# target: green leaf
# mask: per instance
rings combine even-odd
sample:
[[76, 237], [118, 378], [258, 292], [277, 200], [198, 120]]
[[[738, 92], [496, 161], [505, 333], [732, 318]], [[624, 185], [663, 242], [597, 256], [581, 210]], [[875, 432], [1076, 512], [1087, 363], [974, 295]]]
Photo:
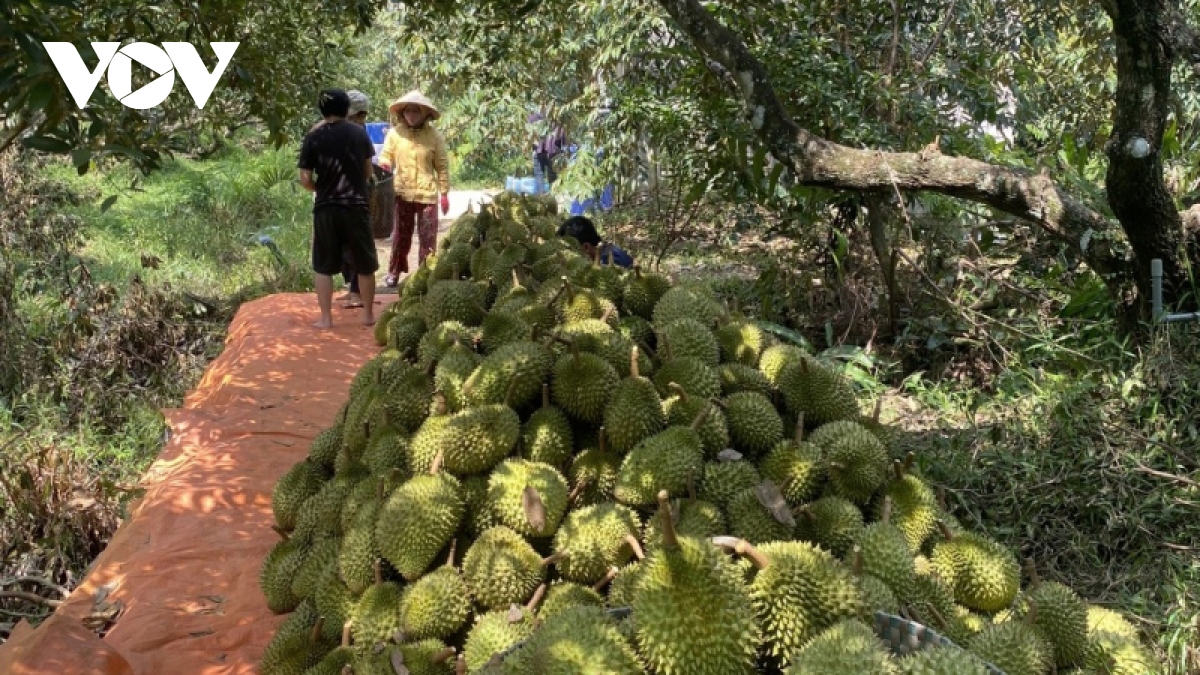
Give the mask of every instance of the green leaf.
[[45, 109], [49, 104], [56, 93], [56, 88], [52, 82], [47, 80], [42, 80], [33, 85], [28, 94], [27, 105], [28, 112], [31, 113]]
[[101, 214], [108, 211], [118, 199], [118, 195], [111, 195], [103, 201], [100, 207]]
[[810, 341], [798, 332], [792, 329], [773, 322], [761, 320], [754, 320], [753, 323], [761, 329], [795, 345], [800, 347], [810, 353], [814, 351], [813, 346]]
[[26, 147], [41, 151], [55, 153], [63, 153], [68, 152], [71, 148], [70, 144], [60, 139], [48, 136], [34, 135], [22, 138], [21, 143]]

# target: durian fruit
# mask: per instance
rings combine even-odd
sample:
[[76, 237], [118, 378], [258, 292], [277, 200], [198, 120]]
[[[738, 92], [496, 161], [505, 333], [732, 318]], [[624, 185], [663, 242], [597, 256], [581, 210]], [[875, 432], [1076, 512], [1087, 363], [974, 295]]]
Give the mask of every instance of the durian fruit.
[[553, 364], [553, 353], [542, 344], [524, 339], [502, 346], [483, 360], [463, 385], [467, 406], [506, 403], [514, 408], [521, 409], [536, 401]]
[[856, 545], [852, 551], [851, 562], [856, 584], [862, 596], [866, 611], [862, 619], [871, 620], [874, 611], [882, 611], [892, 614], [898, 614], [901, 609], [901, 604], [895, 593], [884, 581], [873, 575], [863, 572], [861, 549]]
[[712, 407], [710, 399], [690, 395], [680, 386], [673, 382], [668, 384], [668, 391], [673, 395], [662, 402], [668, 426], [689, 426], [702, 410], [709, 409], [697, 431], [700, 436], [705, 457], [709, 459], [715, 458], [728, 448], [730, 440], [726, 419], [724, 414], [719, 407]]
[[455, 321], [448, 321], [430, 325], [431, 329], [420, 338], [417, 350], [418, 359], [417, 366], [422, 369], [427, 369], [432, 364], [440, 360], [444, 352], [456, 344], [465, 345], [472, 341], [472, 331], [462, 323]]
[[[910, 550], [914, 552], [921, 550], [923, 544], [936, 532], [939, 509], [935, 493], [924, 481], [911, 472], [913, 457], [910, 452], [903, 463], [899, 460], [893, 460], [893, 478], [884, 485], [880, 493], [892, 500], [891, 522], [903, 532]], [[876, 517], [879, 517], [883, 501], [877, 501]]]
[[[290, 531], [295, 527], [297, 513], [304, 502], [319, 491], [325, 482], [326, 476], [323, 470], [311, 460], [297, 462], [274, 486], [272, 492], [272, 508], [276, 524], [281, 530]], [[318, 442], [325, 443], [336, 443], [332, 436], [322, 438], [323, 432], [313, 443], [314, 449]]]
[[520, 418], [511, 407], [503, 403], [480, 405], [468, 408], [452, 415], [439, 435], [445, 470], [457, 476], [487, 472], [510, 453], [520, 435]]
[[508, 608], [489, 612], [479, 616], [467, 635], [463, 651], [462, 659], [468, 671], [474, 673], [480, 671], [496, 656], [528, 638], [533, 632], [534, 624], [528, 614], [519, 605], [513, 605]]
[[1059, 668], [1066, 668], [1076, 665], [1082, 665], [1088, 648], [1087, 623], [1087, 603], [1068, 587], [1058, 582], [1044, 582], [1039, 579], [1032, 561], [1028, 560], [1027, 566], [1032, 582], [1022, 596], [1022, 601], [1015, 610], [1015, 618], [1027, 618], [1032, 627], [1042, 636], [1051, 647], [1054, 664]]
[[1116, 633], [1104, 631], [1097, 631], [1088, 637], [1086, 650], [1081, 664], [1088, 672], [1106, 675], [1157, 675], [1162, 672], [1161, 666], [1150, 652], [1134, 638]]
[[820, 448], [803, 440], [803, 415], [798, 418], [793, 439], [778, 442], [760, 463], [759, 467], [763, 477], [770, 480], [778, 486], [786, 501], [793, 506], [799, 506], [815, 497], [824, 478], [824, 468], [821, 462], [821, 453]]
[[636, 344], [643, 345], [649, 345], [653, 340], [654, 334], [652, 324], [647, 320], [639, 316], [633, 316], [627, 315], [620, 318], [615, 332]]
[[832, 365], [823, 364], [815, 358], [803, 357], [794, 366], [786, 367], [779, 373], [775, 383], [783, 395], [787, 410], [793, 415], [803, 412], [812, 424], [821, 424], [841, 420], [855, 420], [861, 417], [856, 397], [850, 381]]
[[418, 428], [428, 415], [434, 387], [429, 373], [401, 359], [396, 359], [383, 369], [380, 385], [382, 394], [381, 401], [386, 414], [386, 422], [405, 434], [410, 434]]
[[[636, 641], [644, 663], [658, 675], [733, 675], [754, 673], [756, 653], [761, 637], [753, 611], [751, 595], [737, 566], [707, 540], [676, 536], [670, 517], [658, 521], [663, 525], [662, 544], [644, 562], [632, 601], [633, 614], [636, 619]], [[662, 490], [658, 495], [659, 509], [668, 510], [668, 491]]]
[[380, 347], [385, 347], [388, 343], [388, 334], [387, 325], [395, 316], [399, 308], [399, 303], [390, 303], [385, 306], [376, 317], [376, 323], [373, 329], [373, 335], [376, 345]]
[[385, 480], [378, 480], [373, 484], [376, 491], [375, 499], [359, 507], [345, 528], [345, 534], [337, 551], [337, 568], [341, 578], [351, 592], [357, 595], [361, 593], [374, 582], [373, 565], [381, 556], [376, 537], [376, 523], [385, 498]]
[[678, 319], [694, 319], [706, 326], [717, 326], [725, 316], [725, 309], [709, 289], [698, 284], [679, 284], [664, 292], [653, 309], [651, 319], [655, 325], [661, 326]]
[[615, 389], [603, 415], [604, 425], [609, 433], [608, 438], [611, 448], [619, 454], [626, 454], [642, 441], [665, 429], [667, 422], [662, 402], [653, 383], [639, 373], [638, 356], [639, 352], [636, 346], [631, 350], [630, 363], [630, 376], [620, 381]]
[[603, 607], [605, 602], [604, 596], [598, 591], [591, 587], [568, 581], [557, 581], [550, 584], [537, 612], [537, 617], [540, 622], [544, 622], [565, 610], [575, 607], [588, 606]]
[[1002, 671], [1007, 675], [1044, 675], [1050, 671], [1053, 659], [1052, 648], [1032, 626], [1022, 621], [1011, 621], [988, 625], [979, 633], [966, 642], [965, 646], [973, 653]]
[[864, 572], [877, 577], [886, 583], [903, 602], [913, 598], [915, 582], [915, 570], [912, 551], [908, 548], [904, 533], [890, 523], [891, 499], [885, 497], [881, 520], [866, 525], [860, 533], [856, 541], [861, 550]]
[[454, 344], [440, 353], [433, 371], [433, 383], [437, 391], [444, 395], [448, 409], [452, 412], [460, 411], [468, 406], [465, 390], [467, 380], [476, 370], [480, 362], [480, 356], [472, 349], [465, 345], [456, 337]]
[[365, 467], [356, 467], [341, 475], [336, 475], [324, 484], [318, 492], [303, 503], [297, 515], [293, 538], [305, 542], [310, 542], [327, 536], [338, 536], [342, 534], [341, 511], [345, 501], [359, 481], [366, 477]]
[[[671, 384], [676, 384], [690, 396], [703, 400], [713, 399], [721, 394], [721, 379], [716, 369], [693, 357], [685, 357], [669, 358], [656, 370], [652, 379], [662, 398], [674, 394]], [[664, 352], [660, 348], [660, 355]]]
[[615, 369], [601, 357], [594, 354], [581, 352], [577, 344], [571, 341], [572, 353], [561, 356], [554, 367], [552, 377], [552, 400], [570, 417], [583, 423], [598, 424], [602, 422], [604, 411], [620, 379]]
[[340, 637], [341, 631], [340, 627], [353, 616], [359, 595], [352, 594], [335, 570], [328, 570], [325, 576], [317, 586], [312, 599], [316, 611], [325, 621], [322, 634], [322, 638], [332, 643]]
[[[342, 409], [336, 424], [318, 433], [311, 445], [307, 459], [318, 469], [323, 477], [333, 473], [335, 459], [340, 449], [344, 433], [343, 424], [349, 409], [348, 402]], [[277, 484], [274, 490], [280, 489]]]
[[440, 251], [437, 261], [432, 269], [431, 279], [437, 281], [459, 279], [461, 274], [470, 272], [470, 264], [475, 250], [467, 242], [454, 242]]
[[568, 280], [564, 278], [566, 292], [562, 303], [559, 307], [559, 316], [560, 322], [565, 324], [590, 319], [605, 319], [617, 313], [613, 302], [601, 294], [586, 288], [578, 288]]
[[303, 564], [309, 546], [293, 538], [288, 538], [286, 533], [281, 533], [285, 537], [270, 550], [260, 569], [259, 584], [267, 600], [268, 606], [273, 613], [280, 614], [293, 611], [304, 599], [295, 595], [292, 589], [292, 582], [296, 573]]
[[[888, 468], [888, 457], [885, 449], [876, 437], [856, 423], [847, 423], [839, 426], [838, 433], [820, 435], [820, 427], [815, 431], [810, 441], [822, 448], [826, 462], [830, 487], [837, 495], [859, 504], [867, 503], [886, 478]], [[825, 440], [822, 444], [818, 439]]]
[[914, 578], [913, 589], [906, 602], [909, 613], [915, 620], [933, 628], [948, 636], [957, 643], [962, 636], [954, 633], [966, 633], [966, 627], [957, 625], [959, 617], [952, 587], [948, 584], [935, 572], [927, 574], [917, 574]]
[[787, 541], [793, 539], [796, 522], [778, 489], [771, 481], [765, 480], [758, 485], [743, 491], [732, 498], [726, 508], [730, 534], [756, 545], [774, 541]]
[[[389, 474], [394, 470], [399, 470], [406, 476], [410, 465], [409, 452], [410, 437], [402, 434], [389, 424], [384, 424], [370, 434], [367, 446], [360, 460], [370, 474], [377, 475]], [[388, 416], [385, 410], [384, 414], [385, 420]], [[343, 505], [344, 515], [347, 507]], [[342, 524], [344, 529], [345, 523], [345, 517]]]
[[1087, 631], [1089, 635], [1099, 632], [1115, 633], [1135, 640], [1139, 638], [1137, 630], [1121, 613], [1111, 609], [1097, 605], [1089, 605], [1087, 609]]
[[727, 508], [729, 501], [736, 495], [761, 483], [763, 478], [753, 463], [740, 459], [722, 459], [706, 462], [698, 489], [698, 497], [723, 509]]
[[409, 463], [408, 473], [415, 476], [429, 473], [438, 454], [441, 450], [441, 435], [451, 417], [447, 400], [443, 393], [439, 390], [434, 392], [431, 408], [431, 413], [415, 432], [410, 440], [408, 456]]
[[602, 442], [599, 446], [586, 448], [573, 459], [569, 471], [569, 478], [573, 487], [568, 502], [575, 506], [585, 506], [604, 502], [612, 499], [616, 484], [621, 458], [613, 453], [606, 451]]
[[[704, 539], [725, 534], [726, 530], [725, 518], [720, 508], [710, 503], [698, 500], [693, 496], [686, 499], [677, 500], [671, 504], [670, 512], [677, 535]], [[646, 523], [643, 539], [647, 550], [651, 551], [661, 544], [662, 525], [657, 521], [669, 512], [658, 510]]]
[[1020, 566], [1012, 552], [994, 541], [978, 534], [966, 533], [955, 536], [947, 529], [942, 533], [946, 538], [935, 545], [929, 562], [945, 582], [953, 586], [956, 600], [968, 608], [984, 612], [996, 612], [1009, 606], [1019, 590], [1020, 576]]
[[642, 441], [626, 455], [619, 469], [614, 494], [617, 501], [632, 506], [647, 506], [654, 503], [655, 497], [659, 490], [664, 490], [671, 494], [680, 495], [685, 493], [689, 484], [703, 469], [703, 455], [700, 437], [697, 431], [708, 412], [709, 405], [701, 411], [690, 427], [673, 426]]
[[692, 358], [711, 367], [716, 367], [720, 362], [720, 346], [709, 327], [694, 318], [679, 318], [665, 324], [656, 324], [657, 345], [666, 345], [674, 358]]
[[856, 619], [845, 619], [825, 629], [796, 652], [785, 675], [828, 675], [834, 673], [844, 673], [848, 675], [896, 675], [898, 671], [897, 662], [891, 658], [886, 647], [870, 627]]
[[757, 569], [750, 588], [754, 609], [766, 640], [765, 651], [782, 666], [787, 666], [799, 649], [825, 629], [842, 621], [864, 615], [867, 609], [861, 592], [851, 571], [826, 551], [806, 542], [774, 542], [765, 544], [757, 549], [744, 539], [732, 543], [732, 547], [738, 554], [748, 557]]
[[305, 671], [303, 675], [343, 675], [343, 670], [351, 665], [355, 656], [355, 651], [351, 646], [351, 622], [345, 622], [343, 629], [342, 639], [339, 646], [328, 653], [313, 667]]
[[794, 345], [784, 344], [775, 344], [763, 350], [757, 365], [759, 369], [773, 386], [778, 387], [780, 383], [780, 379], [791, 367], [799, 365], [800, 361], [807, 357], [804, 350]]
[[298, 633], [306, 635], [311, 635], [319, 617], [314, 600], [310, 598], [305, 598], [294, 611], [288, 614], [286, 619], [280, 625], [272, 639], [272, 642], [279, 641]]
[[[377, 653], [374, 649], [359, 654], [352, 665], [350, 675], [396, 675], [397, 672], [404, 672], [408, 675], [453, 675], [456, 650], [438, 639], [428, 639], [397, 645], [390, 645]], [[399, 671], [396, 666], [397, 661], [405, 670]], [[343, 672], [338, 675], [348, 675]]]
[[277, 635], [267, 646], [259, 663], [258, 670], [263, 675], [301, 675], [307, 670], [317, 665], [325, 655], [334, 649], [334, 645], [322, 637], [323, 631], [324, 619], [318, 618], [311, 631]]
[[376, 561], [375, 570], [375, 583], [365, 590], [355, 605], [350, 618], [351, 629], [355, 644], [362, 645], [373, 645], [391, 640], [400, 628], [399, 608], [402, 595], [402, 587], [398, 582], [384, 581], [382, 574], [382, 561]]
[[753, 391], [768, 396], [773, 396], [773, 386], [762, 372], [751, 366], [740, 363], [722, 363], [717, 370], [720, 381], [722, 394], [727, 396], [742, 391]]
[[641, 561], [636, 561], [620, 568], [612, 567], [605, 578], [609, 580], [607, 603], [609, 608], [629, 608], [637, 589], [644, 567]]
[[[648, 376], [653, 373], [654, 363], [651, 356], [647, 355], [648, 349], [620, 333], [612, 332], [606, 334], [597, 340], [596, 353], [610, 363], [617, 371], [620, 377], [627, 378], [632, 374], [631, 366], [633, 359], [637, 358], [638, 372], [643, 376]], [[639, 348], [638, 354], [634, 355], [634, 348]]]
[[758, 365], [762, 352], [767, 342], [767, 336], [758, 326], [742, 317], [737, 320], [722, 324], [716, 331], [716, 338], [720, 347], [721, 361], [728, 363], [737, 363], [749, 367], [754, 367]]
[[725, 399], [722, 405], [725, 415], [733, 447], [741, 453], [756, 458], [765, 455], [783, 439], [783, 422], [771, 401], [765, 395], [755, 392], [738, 392]]
[[464, 515], [465, 504], [461, 495], [461, 483], [451, 475], [441, 472], [414, 477], [396, 489], [382, 506], [376, 526], [376, 539], [382, 554], [404, 578], [411, 581], [424, 574], [430, 564], [455, 533]]
[[522, 426], [520, 438], [523, 456], [531, 461], [544, 463], [561, 470], [566, 466], [571, 458], [573, 447], [573, 436], [570, 423], [563, 411], [550, 403], [549, 384], [544, 383], [542, 387], [542, 407], [532, 413]]
[[796, 538], [815, 543], [839, 557], [844, 557], [858, 539], [864, 524], [862, 512], [855, 504], [841, 497], [829, 496], [817, 500], [803, 506], [796, 511], [797, 519]]
[[[595, 354], [604, 358], [602, 351], [606, 342], [615, 334], [611, 325], [600, 319], [585, 319], [558, 325], [554, 330], [554, 339], [568, 340], [582, 351]], [[565, 353], [560, 343], [558, 355]], [[611, 361], [604, 359], [612, 365]]]
[[554, 537], [554, 550], [567, 553], [564, 559], [558, 562], [557, 571], [567, 580], [585, 584], [593, 583], [603, 578], [611, 568], [623, 565], [636, 555], [641, 558], [643, 552], [637, 537], [641, 530], [641, 524], [637, 514], [627, 507], [610, 502], [604, 502], [570, 511]]
[[959, 647], [950, 645], [942, 645], [925, 648], [899, 660], [901, 675], [990, 675], [986, 663], [978, 657]]
[[486, 299], [482, 287], [472, 281], [458, 280], [444, 280], [431, 285], [422, 302], [425, 313], [426, 325], [436, 326], [446, 321], [454, 321], [466, 326], [478, 326], [486, 312], [483, 306]]
[[622, 307], [626, 313], [648, 320], [652, 319], [654, 307], [662, 296], [671, 288], [670, 282], [664, 277], [654, 273], [643, 273], [640, 267], [635, 265], [632, 274], [626, 275], [623, 281], [622, 296]]
[[637, 655], [619, 632], [614, 622], [597, 606], [578, 606], [565, 609], [554, 615], [554, 620], [541, 625], [521, 648], [520, 665], [506, 664], [505, 672], [514, 675], [529, 673], [544, 675], [640, 675], [645, 672], [639, 662]]
[[328, 538], [313, 543], [304, 555], [302, 562], [291, 579], [292, 592], [295, 597], [303, 599], [309, 598], [314, 592], [316, 586], [329, 568], [336, 566], [338, 551], [341, 545], [341, 538]]
[[468, 550], [463, 560], [463, 574], [476, 602], [486, 609], [492, 610], [527, 601], [544, 579], [548, 565], [558, 562], [559, 558], [542, 558], [525, 539], [509, 528], [497, 525], [481, 533]]
[[395, 349], [399, 353], [403, 355], [416, 355], [421, 337], [426, 333], [427, 329], [423, 315], [419, 316], [395, 316], [387, 324], [387, 343], [391, 349]]
[[507, 459], [500, 463], [490, 475], [484, 508], [491, 510], [496, 521], [526, 537], [548, 537], [555, 533], [567, 509], [568, 503], [568, 487], [566, 479], [551, 465], [521, 459]]
[[471, 611], [471, 597], [468, 585], [454, 565], [455, 545], [452, 541], [450, 554], [446, 564], [422, 577], [403, 589], [398, 608], [400, 627], [406, 642], [433, 638], [445, 638], [455, 633], [464, 626]]

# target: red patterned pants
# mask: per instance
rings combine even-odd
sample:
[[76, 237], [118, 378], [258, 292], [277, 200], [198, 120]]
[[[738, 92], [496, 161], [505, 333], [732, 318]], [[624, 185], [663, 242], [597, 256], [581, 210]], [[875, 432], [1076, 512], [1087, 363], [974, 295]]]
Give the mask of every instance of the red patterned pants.
[[418, 265], [422, 263], [428, 255], [435, 250], [438, 228], [438, 221], [435, 204], [423, 204], [408, 201], [400, 197], [396, 197], [390, 259], [388, 269], [389, 276], [398, 278], [400, 274], [408, 272], [408, 258], [415, 226], [418, 236]]

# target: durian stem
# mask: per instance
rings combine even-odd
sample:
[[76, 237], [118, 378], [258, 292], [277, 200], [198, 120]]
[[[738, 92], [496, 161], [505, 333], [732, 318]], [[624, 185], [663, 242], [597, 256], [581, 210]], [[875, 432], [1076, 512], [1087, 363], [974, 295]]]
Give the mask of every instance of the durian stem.
[[723, 535], [721, 536], [715, 536], [710, 539], [711, 543], [719, 548], [726, 549], [731, 553], [736, 552], [737, 543], [741, 540], [736, 537]]
[[373, 563], [374, 584], [379, 585], [383, 583], [382, 564], [382, 558], [376, 558]]
[[424, 372], [427, 377], [432, 377], [435, 373], [438, 362], [438, 359], [431, 359], [429, 363], [426, 367]]
[[[382, 502], [385, 492], [385, 480], [381, 478], [377, 483], [376, 488], [376, 500]], [[393, 469], [393, 471], [399, 471], [398, 467]]]
[[905, 477], [905, 472], [901, 460], [895, 458], [892, 463], [892, 469], [896, 480], [901, 480]]
[[852, 571], [856, 577], [861, 577], [863, 574], [863, 563], [861, 546], [857, 544], [853, 545]]
[[640, 265], [633, 265], [633, 271], [636, 279], [640, 280], [642, 278]]
[[672, 521], [671, 512], [669, 502], [669, 494], [667, 490], [660, 490], [657, 495], [657, 500], [659, 507], [660, 520], [662, 524], [662, 535], [664, 548], [674, 549], [678, 548], [679, 544], [674, 525]]
[[600, 322], [606, 323], [610, 320], [613, 313], [617, 311], [615, 305], [610, 305], [605, 311], [600, 318]]
[[880, 521], [885, 524], [890, 524], [890, 520], [892, 508], [892, 500], [890, 496], [884, 496], [882, 505]]
[[319, 642], [324, 626], [325, 620], [325, 616], [319, 616], [312, 629], [309, 635], [311, 644]]
[[533, 595], [525, 607], [526, 611], [533, 613], [542, 601], [547, 591], [547, 584], [543, 583], [538, 586]]
[[641, 340], [637, 340], [636, 344], [651, 360], [656, 359], [656, 354], [654, 350], [649, 347], [647, 343]]
[[749, 558], [758, 570], [762, 570], [769, 566], [770, 562], [768, 558], [747, 541], [743, 539], [736, 543], [735, 550], [738, 554]]
[[365, 421], [363, 424], [364, 434], [366, 438], [370, 439], [371, 435], [371, 425], [370, 421]]
[[942, 535], [947, 541], [951, 541], [954, 539], [954, 535], [947, 524], [943, 520], [939, 519], [936, 522], [938, 528]]
[[610, 568], [603, 577], [593, 585], [592, 589], [597, 593], [601, 593], [606, 586], [619, 574], [619, 569], [615, 566]]
[[680, 400], [686, 402], [687, 400], [687, 392], [677, 383], [673, 381], [667, 384], [667, 388], [680, 398]]
[[455, 666], [455, 675], [467, 675], [468, 670], [464, 654], [458, 654], [457, 660]]
[[432, 463], [429, 471], [430, 475], [438, 475], [441, 471], [445, 453], [443, 448], [439, 450]]
[[569, 347], [574, 357], [575, 365], [579, 365], [581, 359], [580, 352], [577, 342], [571, 338], [566, 338], [556, 334], [555, 340]]
[[601, 426], [598, 431], [598, 448], [600, 453], [604, 454], [606, 451], [607, 432], [605, 427]]
[[630, 377], [635, 378], [640, 378], [638, 355], [639, 357], [639, 349], [637, 345], [635, 345], [631, 348], [630, 367]]
[[550, 387], [549, 383], [542, 383], [542, 408], [550, 408]]
[[503, 402], [504, 405], [508, 407], [512, 407], [512, 397], [516, 387], [521, 378], [514, 377], [510, 382], [507, 388]]
[[276, 525], [271, 525], [271, 529], [277, 533], [286, 543], [290, 538], [290, 533]]
[[906, 453], [903, 465], [906, 474], [911, 472], [912, 469], [915, 464], [915, 454], [912, 450]]
[[949, 625], [943, 615], [938, 611], [936, 607], [931, 604], [927, 608], [929, 613], [937, 623], [936, 626], [944, 630]]
[[[558, 301], [562, 295], [566, 290], [566, 286], [564, 285], [558, 289], [558, 290], [548, 303], [548, 306], [553, 307]], [[566, 280], [566, 277], [563, 277], [564, 281]]]
[[568, 495], [568, 503], [573, 504], [580, 496], [590, 481], [588, 477], [585, 477], [580, 480]]
[[569, 556], [569, 551], [565, 549], [554, 552], [554, 553], [549, 556], [541, 560], [540, 565], [542, 567], [547, 567], [556, 564]]
[[449, 550], [446, 563], [446, 566], [453, 567], [455, 561], [457, 544], [458, 540], [457, 537], [451, 539]]
[[434, 412], [435, 416], [442, 416], [447, 414], [447, 403], [445, 394], [440, 390], [435, 390], [432, 395], [434, 399]]
[[1028, 608], [1024, 620], [1026, 624], [1031, 626], [1036, 622], [1037, 616], [1037, 605], [1034, 599], [1028, 599]]
[[878, 398], [875, 403], [874, 409], [873, 413], [872, 418], [875, 423], [879, 423], [881, 416], [883, 402], [883, 398]]
[[455, 262], [452, 267], [452, 275], [451, 280], [458, 280], [459, 278], [460, 271], [458, 262]]
[[563, 288], [566, 293], [566, 297], [568, 304], [574, 300], [575, 290], [569, 279], [566, 275], [560, 277], [563, 284]]
[[516, 267], [512, 267], [511, 272], [512, 280], [514, 288], [521, 288], [520, 282]]
[[340, 673], [340, 675], [354, 675], [353, 666], [350, 664], [344, 664]]
[[342, 647], [349, 647], [351, 643], [351, 635], [352, 621], [347, 620], [344, 624], [340, 643]]
[[690, 425], [692, 430], [698, 430], [704, 422], [708, 415], [712, 407], [711, 403], [715, 401], [715, 399], [710, 400], [710, 405], [703, 406], [700, 411]]
[[447, 647], [446, 648], [434, 653], [430, 658], [430, 662], [435, 665], [444, 663], [456, 655], [457, 651], [454, 647]]
[[665, 361], [669, 362], [673, 360], [673, 355], [669, 340], [665, 334], [659, 337], [660, 347], [665, 356]]
[[611, 267], [614, 263], [614, 253], [611, 248], [608, 251], [608, 260], [607, 264]]
[[639, 561], [645, 559], [645, 554], [638, 540], [632, 534], [626, 534], [623, 539], [626, 544], [631, 548], [635, 556]]
[[797, 416], [796, 429], [795, 427], [794, 440], [795, 444], [798, 445], [803, 441], [804, 429], [804, 413], [800, 412]]
[[843, 463], [835, 461], [831, 461], [827, 463], [828, 467], [835, 470], [844, 470], [845, 466]]
[[816, 518], [807, 505], [802, 505], [794, 510], [793, 513], [802, 517], [811, 523], [816, 523]]
[[695, 486], [695, 467], [690, 467], [688, 473], [687, 488], [690, 502], [693, 504], [697, 501]]
[[1030, 585], [1034, 588], [1038, 587], [1041, 582], [1040, 578], [1037, 572], [1036, 565], [1032, 557], [1027, 557], [1024, 562], [1025, 569], [1030, 579]]

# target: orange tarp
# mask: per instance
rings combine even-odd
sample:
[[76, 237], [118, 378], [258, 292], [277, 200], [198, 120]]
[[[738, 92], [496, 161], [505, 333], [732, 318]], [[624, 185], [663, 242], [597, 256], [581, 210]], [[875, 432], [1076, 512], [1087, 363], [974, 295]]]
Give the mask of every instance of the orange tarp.
[[[272, 530], [271, 491], [278, 478], [307, 453], [312, 438], [333, 421], [355, 372], [378, 351], [371, 331], [362, 326], [358, 311], [335, 311], [336, 328], [321, 332], [309, 326], [317, 317], [315, 295], [284, 293], [248, 303], [240, 309], [230, 328], [225, 348], [181, 408], [163, 411], [172, 431], [169, 442], [142, 481], [146, 492], [70, 598], [36, 630], [22, 624], [0, 649], [0, 675], [230, 675], [257, 672], [256, 664], [277, 626], [286, 618], [270, 613], [257, 581], [262, 560], [279, 538]], [[105, 603], [122, 603], [125, 609], [103, 640], [81, 623], [93, 610], [98, 593]]]

